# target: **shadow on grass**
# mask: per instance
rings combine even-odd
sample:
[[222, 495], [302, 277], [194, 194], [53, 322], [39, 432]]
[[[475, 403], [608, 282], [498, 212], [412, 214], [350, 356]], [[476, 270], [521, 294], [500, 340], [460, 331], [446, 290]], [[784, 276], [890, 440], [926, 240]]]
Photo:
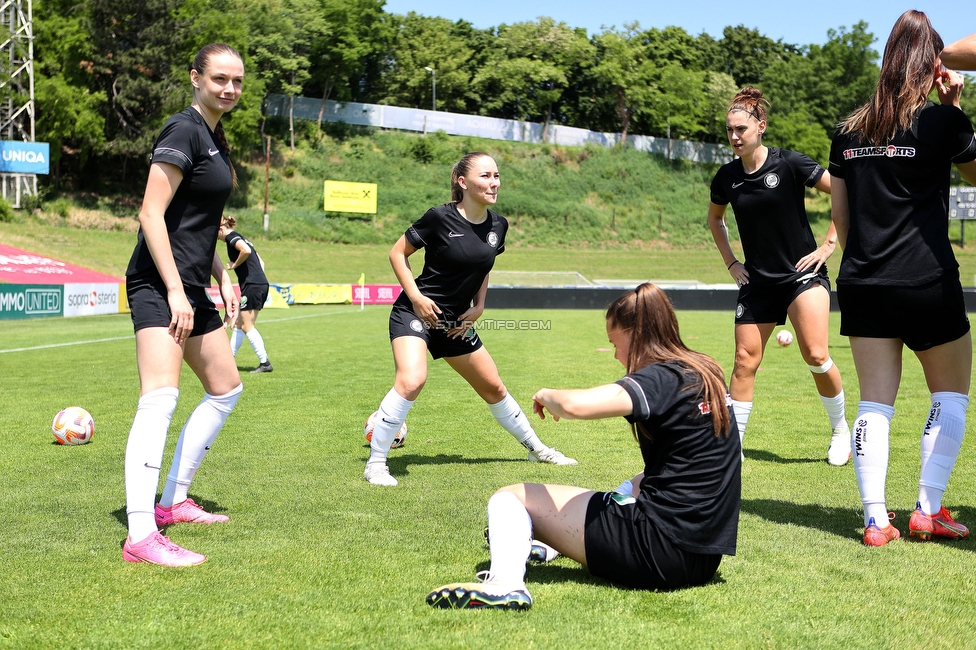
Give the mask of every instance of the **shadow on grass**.
[[[220, 506], [217, 502], [201, 498], [190, 494], [187, 498], [191, 498], [199, 506], [209, 513], [225, 513], [227, 509]], [[128, 528], [128, 523], [126, 509], [124, 505], [119, 508], [109, 513], [123, 528]], [[158, 504], [158, 497], [156, 501]]]
[[[571, 582], [581, 584], [604, 586], [610, 585], [620, 589], [631, 591], [642, 591], [639, 589], [618, 585], [606, 580], [594, 576], [583, 566], [568, 558], [561, 557], [551, 563], [528, 563], [526, 573], [526, 581], [531, 591], [532, 584], [551, 584]], [[726, 582], [722, 576], [720, 569], [711, 580], [703, 586], [722, 584]], [[479, 562], [475, 572], [488, 571], [490, 567], [490, 561]], [[681, 591], [685, 589], [692, 589], [696, 587], [685, 587], [666, 591]]]
[[[863, 535], [863, 519], [860, 511], [848, 508], [825, 507], [815, 504], [797, 504], [792, 502], [769, 499], [742, 499], [740, 511], [758, 516], [771, 522], [779, 524], [792, 524], [818, 530], [860, 543]], [[896, 519], [893, 523], [902, 534], [902, 539], [910, 543], [921, 542], [916, 538], [910, 538], [908, 531], [908, 522], [911, 513], [898, 511]], [[962, 506], [951, 510], [954, 518], [964, 523], [976, 523], [976, 508]], [[976, 551], [976, 543], [973, 539], [959, 540], [947, 540], [935, 538], [936, 543], [945, 543], [966, 551]]]
[[[500, 463], [525, 462], [521, 459], [511, 458], [467, 457], [455, 454], [443, 454], [431, 455], [410, 454], [406, 455], [393, 455], [389, 457], [387, 463], [391, 473], [395, 476], [409, 475], [409, 465], [446, 465], [459, 464], [470, 465]], [[364, 464], [367, 458], [362, 458]]]
[[785, 458], [769, 451], [758, 449], [744, 449], [743, 452], [747, 460], [752, 460], [770, 462], [781, 464], [793, 464], [826, 463], [826, 458]]

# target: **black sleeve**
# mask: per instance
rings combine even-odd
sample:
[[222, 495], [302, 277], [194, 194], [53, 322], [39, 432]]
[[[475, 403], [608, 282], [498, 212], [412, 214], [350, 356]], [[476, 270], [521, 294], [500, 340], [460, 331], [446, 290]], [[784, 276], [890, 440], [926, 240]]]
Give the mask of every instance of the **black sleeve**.
[[781, 150], [783, 157], [794, 171], [794, 175], [797, 181], [808, 187], [814, 187], [822, 176], [825, 170], [821, 165], [806, 155], [798, 152], [787, 150]]
[[965, 163], [976, 160], [976, 139], [973, 127], [966, 115], [959, 109], [953, 106], [953, 110], [948, 112], [950, 126], [947, 132], [948, 158], [954, 163]]
[[509, 229], [509, 223], [505, 217], [500, 215], [498, 216], [501, 226], [501, 230], [502, 234], [498, 245], [496, 249], [496, 256], [505, 252], [505, 242], [507, 237], [507, 233]]
[[832, 140], [829, 158], [829, 166], [828, 170], [832, 178], [844, 179], [843, 162], [843, 150], [845, 138], [839, 132], [834, 135]]
[[423, 248], [434, 242], [434, 234], [440, 223], [440, 219], [435, 208], [431, 208], [417, 221], [410, 226], [405, 233], [406, 239], [414, 248], [419, 249]]
[[727, 205], [730, 201], [722, 182], [722, 177], [724, 174], [724, 167], [716, 173], [711, 182], [710, 191], [710, 202], [717, 205]]
[[151, 163], [162, 162], [170, 163], [181, 169], [184, 177], [189, 175], [193, 167], [195, 155], [195, 131], [187, 120], [170, 119], [163, 128], [155, 143], [151, 157]]
[[631, 398], [633, 403], [633, 414], [624, 417], [630, 422], [645, 421], [661, 415], [673, 404], [679, 391], [680, 385], [679, 377], [670, 368], [657, 364], [653, 364], [625, 376], [616, 383], [624, 388]]

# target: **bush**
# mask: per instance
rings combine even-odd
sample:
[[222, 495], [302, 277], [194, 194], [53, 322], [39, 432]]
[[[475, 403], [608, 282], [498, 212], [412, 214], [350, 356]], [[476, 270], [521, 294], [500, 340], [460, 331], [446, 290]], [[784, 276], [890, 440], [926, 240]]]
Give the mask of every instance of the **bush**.
[[7, 200], [0, 198], [0, 222], [4, 222], [8, 223], [16, 221], [14, 210], [10, 203]]

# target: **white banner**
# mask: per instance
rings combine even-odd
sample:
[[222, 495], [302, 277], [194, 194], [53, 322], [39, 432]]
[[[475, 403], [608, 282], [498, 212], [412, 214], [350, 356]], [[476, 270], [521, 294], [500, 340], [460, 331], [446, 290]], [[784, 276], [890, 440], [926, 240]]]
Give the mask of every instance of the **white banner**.
[[64, 284], [64, 316], [69, 317], [119, 313], [120, 291], [121, 284], [95, 283], [85, 283], [81, 284]]

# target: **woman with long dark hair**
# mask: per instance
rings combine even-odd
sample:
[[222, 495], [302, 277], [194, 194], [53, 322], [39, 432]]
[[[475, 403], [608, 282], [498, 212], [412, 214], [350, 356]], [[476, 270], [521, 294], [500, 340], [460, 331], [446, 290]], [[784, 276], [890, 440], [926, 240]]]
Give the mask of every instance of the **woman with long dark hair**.
[[[968, 529], [954, 520], [941, 502], [964, 437], [972, 361], [970, 326], [956, 260], [948, 236], [947, 207], [951, 164], [970, 183], [976, 182], [976, 140], [969, 120], [958, 107], [963, 84], [962, 75], [945, 70], [939, 57], [944, 44], [924, 13], [910, 9], [897, 20], [886, 44], [878, 85], [872, 98], [843, 121], [833, 139], [829, 168], [833, 179], [832, 216], [844, 252], [837, 281], [842, 334], [849, 337], [860, 388], [860, 400], [853, 430], [854, 462], [864, 513], [864, 545], [881, 546], [901, 536], [885, 501], [890, 425], [901, 377], [903, 348], [909, 347], [921, 364], [931, 396], [931, 407], [921, 435], [921, 468], [917, 503], [909, 521], [909, 533], [922, 539], [966, 537]], [[932, 88], [937, 88], [940, 104], [927, 101]]]
[[730, 410], [723, 371], [712, 358], [687, 348], [681, 338], [676, 315], [664, 291], [647, 282], [617, 299], [605, 315], [608, 338], [627, 373], [619, 382], [585, 389], [541, 389], [533, 396], [534, 411], [544, 418], [547, 410], [555, 420], [624, 417], [638, 443], [645, 470], [612, 493], [564, 485], [516, 484], [499, 489], [488, 501], [488, 531], [491, 565], [482, 583], [450, 583], [431, 592], [426, 601], [434, 607], [526, 609], [533, 603], [523, 578], [534, 538], [588, 567], [590, 573], [620, 586], [642, 589], [672, 589], [705, 584], [713, 578], [723, 555], [735, 555], [741, 486], [741, 448]]

